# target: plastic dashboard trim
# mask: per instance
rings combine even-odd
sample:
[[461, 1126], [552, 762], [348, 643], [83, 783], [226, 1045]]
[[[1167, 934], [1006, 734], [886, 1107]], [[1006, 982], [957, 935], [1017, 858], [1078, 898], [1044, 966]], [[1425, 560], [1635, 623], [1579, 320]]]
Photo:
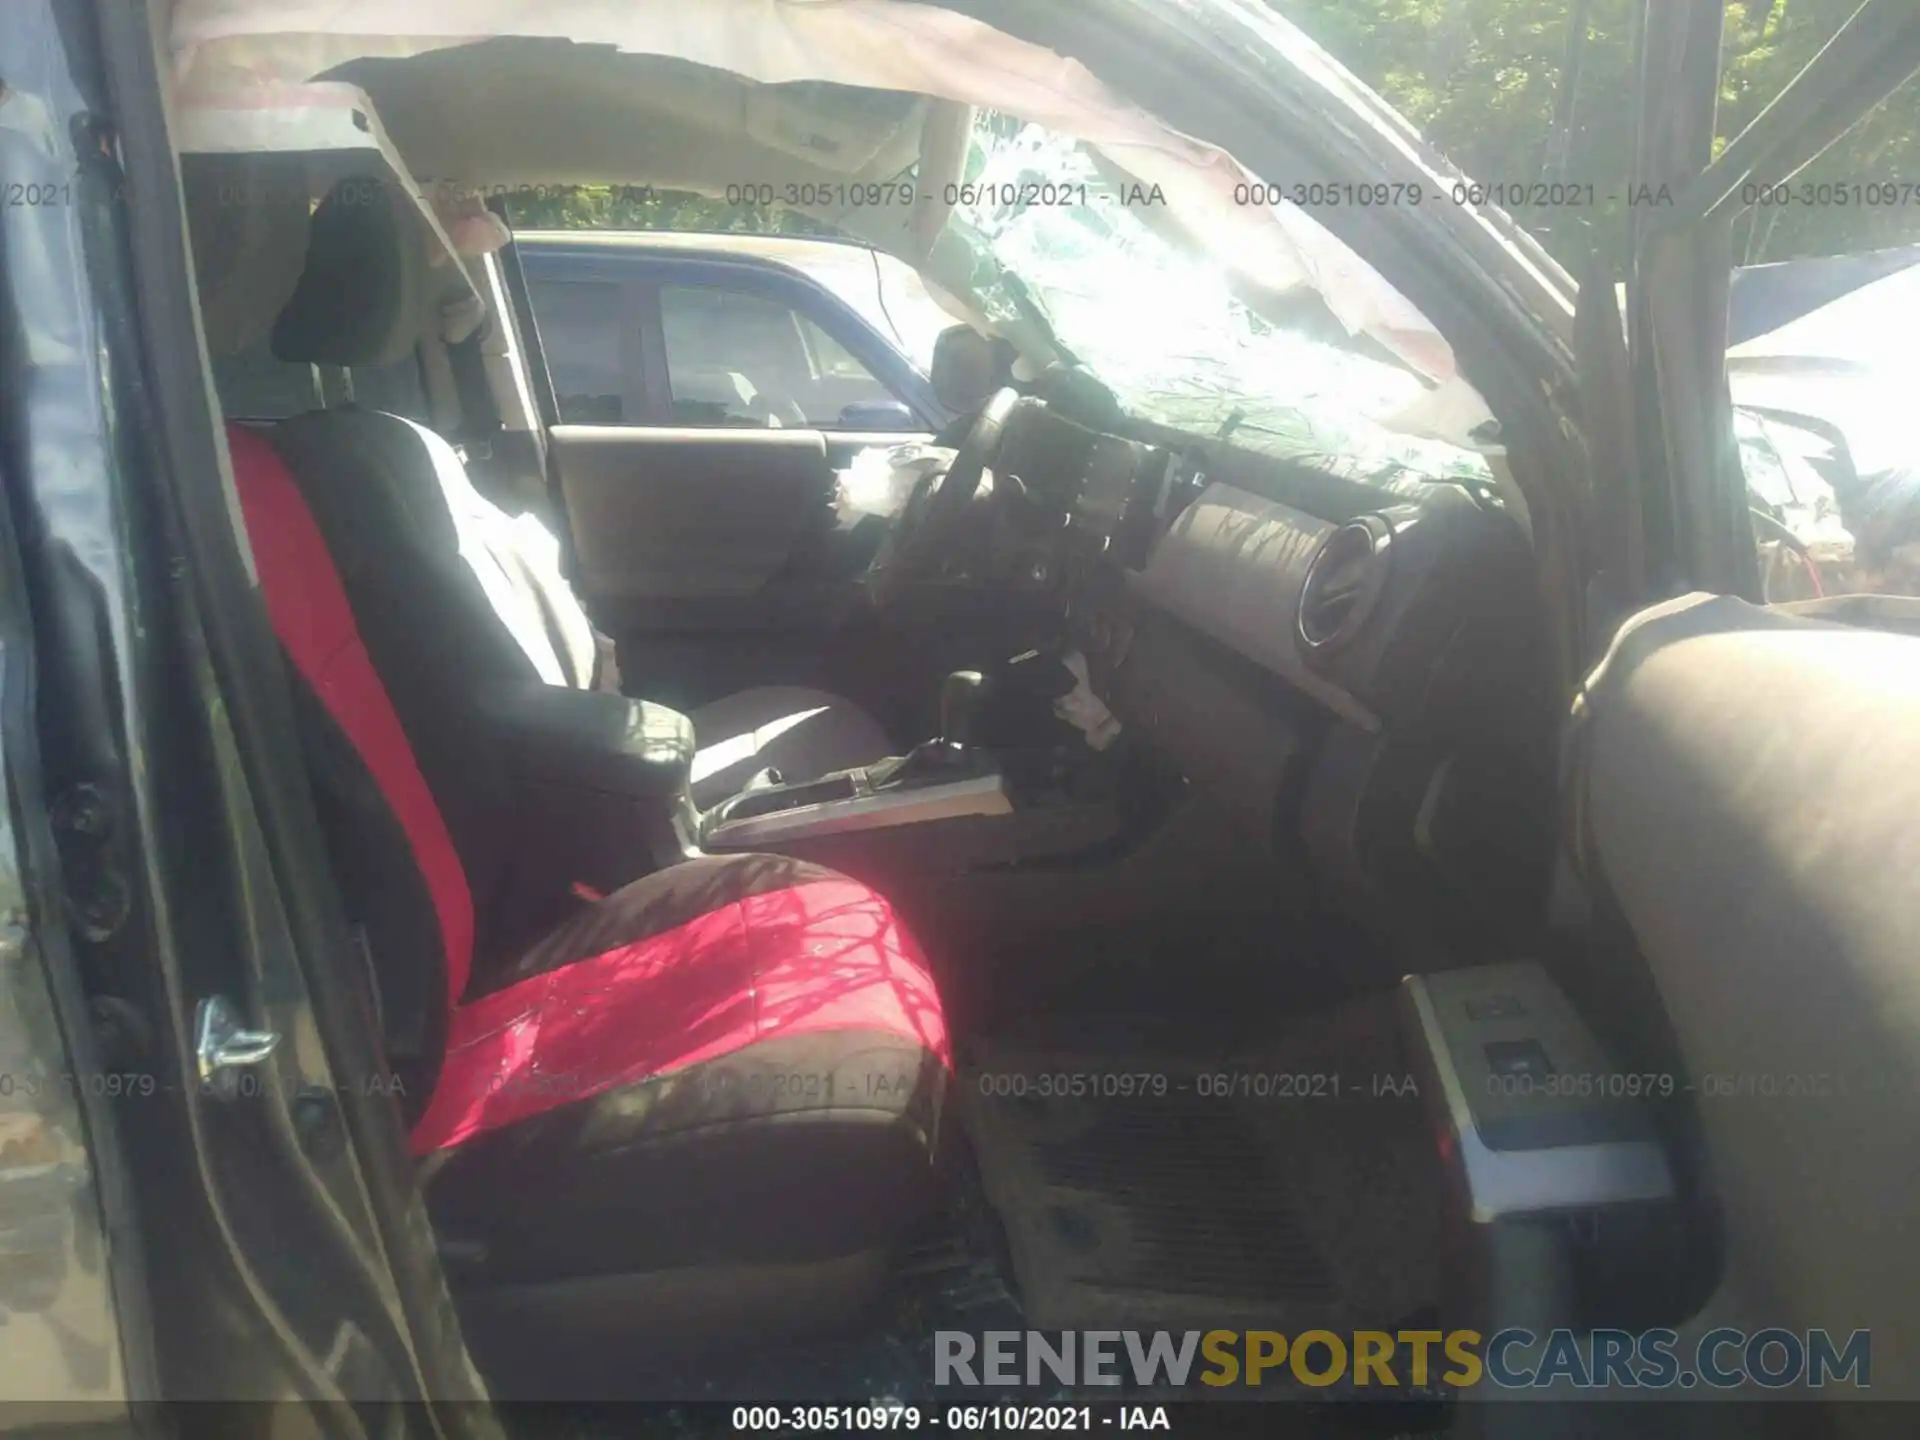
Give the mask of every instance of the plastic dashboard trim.
[[1190, 503], [1153, 548], [1144, 570], [1128, 577], [1129, 587], [1137, 596], [1287, 681], [1357, 728], [1372, 734], [1382, 729], [1380, 719], [1369, 707], [1316, 671], [1304, 660], [1297, 641], [1298, 609], [1307, 572], [1322, 543], [1338, 526], [1239, 488], [1215, 481]]

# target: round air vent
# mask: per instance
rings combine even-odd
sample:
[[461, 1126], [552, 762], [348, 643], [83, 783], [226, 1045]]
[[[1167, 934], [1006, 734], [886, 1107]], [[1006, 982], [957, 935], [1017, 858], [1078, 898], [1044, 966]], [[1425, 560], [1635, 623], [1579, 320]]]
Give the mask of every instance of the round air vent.
[[1360, 633], [1386, 585], [1392, 528], [1383, 517], [1368, 515], [1343, 524], [1328, 535], [1308, 566], [1298, 606], [1298, 636], [1309, 653], [1323, 655], [1334, 651]]

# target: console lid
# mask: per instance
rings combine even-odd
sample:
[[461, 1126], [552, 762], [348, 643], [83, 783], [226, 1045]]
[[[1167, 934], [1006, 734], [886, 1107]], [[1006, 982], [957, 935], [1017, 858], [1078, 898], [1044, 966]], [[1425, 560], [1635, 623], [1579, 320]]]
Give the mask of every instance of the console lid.
[[534, 683], [486, 692], [480, 702], [483, 715], [496, 729], [517, 778], [641, 798], [678, 799], [687, 784], [695, 748], [693, 724], [686, 715], [656, 703], [599, 692]]

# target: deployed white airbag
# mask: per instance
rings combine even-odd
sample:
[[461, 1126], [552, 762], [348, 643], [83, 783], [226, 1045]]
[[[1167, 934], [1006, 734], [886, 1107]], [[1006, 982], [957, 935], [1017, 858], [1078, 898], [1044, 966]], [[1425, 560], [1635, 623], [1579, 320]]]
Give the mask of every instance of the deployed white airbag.
[[1165, 193], [1167, 214], [1190, 236], [1205, 236], [1208, 255], [1249, 285], [1278, 294], [1305, 285], [1317, 291], [1350, 333], [1370, 336], [1432, 382], [1455, 379], [1455, 359], [1446, 341], [1404, 297], [1305, 212], [1287, 203], [1258, 208], [1235, 203], [1235, 188], [1255, 178], [1227, 153], [1180, 134], [1112, 91], [1082, 65], [949, 10], [892, 0], [510, 0], [182, 0], [172, 27], [178, 105], [271, 105], [273, 91], [361, 57], [404, 57], [496, 37], [554, 38], [691, 61], [766, 83], [813, 81], [922, 94], [1014, 115], [1084, 142], [1115, 168]]

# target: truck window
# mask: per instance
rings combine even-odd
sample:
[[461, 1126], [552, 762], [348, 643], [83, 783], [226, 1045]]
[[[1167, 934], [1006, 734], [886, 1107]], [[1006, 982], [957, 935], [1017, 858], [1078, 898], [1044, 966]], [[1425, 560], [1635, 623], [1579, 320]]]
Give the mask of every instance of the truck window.
[[715, 287], [665, 286], [658, 292], [675, 424], [695, 426], [804, 427], [837, 428], [850, 406], [887, 402], [897, 398], [858, 359], [807, 316], [783, 303], [741, 291]]

